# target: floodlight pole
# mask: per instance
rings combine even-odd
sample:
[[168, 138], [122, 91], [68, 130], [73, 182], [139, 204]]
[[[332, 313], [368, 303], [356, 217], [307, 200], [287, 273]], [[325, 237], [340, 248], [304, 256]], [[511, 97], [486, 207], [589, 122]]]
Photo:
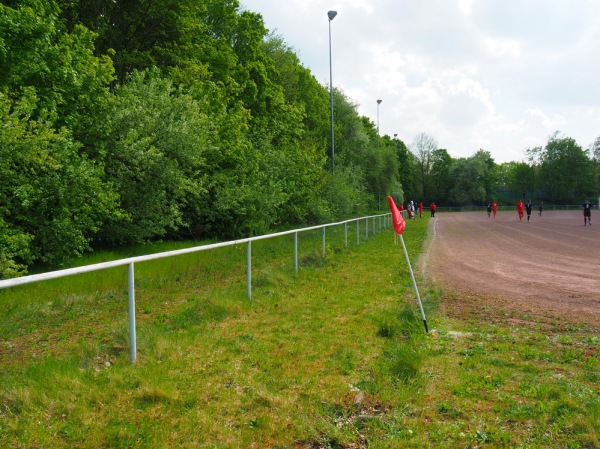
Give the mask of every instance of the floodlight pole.
[[[379, 151], [380, 140], [379, 119], [379, 105], [380, 105], [382, 101], [381, 99], [377, 99], [377, 148]], [[380, 212], [381, 208], [381, 198], [380, 190], [378, 187], [378, 209]]]
[[379, 106], [383, 100], [379, 99], [377, 101], [377, 129], [378, 139], [380, 134], [379, 123]]
[[330, 124], [331, 132], [331, 154], [332, 172], [332, 176], [334, 175], [335, 167], [334, 159], [335, 155], [334, 146], [335, 148], [334, 139], [334, 120], [333, 97], [332, 68], [331, 31], [331, 21], [337, 16], [337, 11], [330, 10], [327, 13], [329, 21], [329, 54], [330, 76], [330, 110], [331, 126]]

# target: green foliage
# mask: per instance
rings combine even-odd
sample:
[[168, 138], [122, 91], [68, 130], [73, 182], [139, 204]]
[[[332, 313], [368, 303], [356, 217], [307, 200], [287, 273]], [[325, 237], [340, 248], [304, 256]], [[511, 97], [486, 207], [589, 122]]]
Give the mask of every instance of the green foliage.
[[120, 205], [125, 214], [122, 219], [107, 224], [99, 235], [100, 239], [113, 243], [125, 243], [138, 242], [162, 236], [179, 229], [185, 222], [184, 211], [187, 205], [200, 202], [207, 192], [205, 151], [217, 144], [217, 134], [210, 117], [203, 113], [203, 105], [190, 95], [173, 87], [170, 81], [161, 77], [157, 70], [135, 72], [128, 84], [116, 89], [112, 106], [107, 117], [109, 133], [102, 144], [106, 175], [120, 196]]
[[452, 165], [449, 172], [454, 182], [450, 192], [450, 201], [455, 204], [459, 205], [482, 204], [485, 200], [487, 195], [484, 187], [486, 168], [485, 164], [480, 160], [472, 158], [462, 158], [455, 161]]
[[102, 181], [102, 170], [98, 165], [78, 153], [79, 145], [71, 139], [66, 131], [55, 132], [47, 123], [33, 120], [29, 117], [37, 105], [37, 99], [30, 87], [18, 103], [13, 103], [4, 95], [0, 94], [0, 153], [0, 176], [3, 181], [0, 187], [0, 240], [4, 248], [2, 277], [21, 273], [23, 266], [37, 261], [57, 266], [64, 264], [88, 250], [91, 237], [113, 213], [116, 198], [109, 185]]
[[583, 149], [572, 138], [560, 137], [556, 132], [549, 140], [541, 154], [541, 160], [540, 173], [544, 187], [549, 191], [551, 199], [555, 202], [563, 202], [570, 203], [587, 195], [590, 190], [592, 180], [591, 173], [592, 164]]
[[94, 49], [93, 44], [95, 35], [83, 26], [75, 26], [70, 34], [63, 31], [57, 17], [57, 6], [53, 0], [46, 2], [25, 2], [18, 10], [0, 5], [0, 40], [2, 44], [0, 52], [0, 88], [4, 88], [12, 101], [23, 95], [23, 90], [33, 88], [38, 100], [35, 110], [30, 111], [31, 117], [49, 120], [57, 127], [65, 126], [76, 135], [82, 134], [86, 135], [97, 126], [91, 113], [95, 110], [95, 105], [108, 95], [105, 87], [112, 79], [113, 69], [111, 60], [106, 55], [97, 57], [93, 54]]
[[361, 181], [363, 175], [357, 167], [338, 167], [325, 194], [325, 199], [327, 200], [329, 216], [313, 217], [316, 219], [344, 219], [361, 214], [368, 210], [370, 203], [370, 197], [367, 193], [364, 185]]

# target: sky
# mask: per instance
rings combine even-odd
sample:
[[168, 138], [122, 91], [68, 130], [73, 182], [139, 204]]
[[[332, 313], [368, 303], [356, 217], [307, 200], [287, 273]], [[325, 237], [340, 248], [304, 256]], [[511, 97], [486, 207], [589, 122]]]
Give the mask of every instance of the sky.
[[[243, 9], [260, 13], [268, 29], [283, 39], [320, 83], [328, 87], [330, 83], [329, 30], [331, 26], [331, 63], [333, 86], [341, 90], [357, 107], [358, 113], [379, 124], [380, 134], [401, 139], [410, 147], [420, 132], [432, 137], [454, 158], [469, 157], [480, 149], [488, 150], [497, 163], [526, 160], [525, 149], [544, 146], [553, 135], [572, 138], [584, 149], [588, 149], [600, 135], [600, 0], [239, 0]], [[328, 10], [337, 11], [337, 16], [329, 23]]]

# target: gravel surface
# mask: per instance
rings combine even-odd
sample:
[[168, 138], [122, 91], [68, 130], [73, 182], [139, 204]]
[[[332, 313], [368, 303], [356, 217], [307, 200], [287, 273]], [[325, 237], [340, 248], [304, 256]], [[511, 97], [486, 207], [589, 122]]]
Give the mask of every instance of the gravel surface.
[[450, 315], [465, 316], [484, 313], [494, 317], [515, 317], [520, 315], [529, 321], [542, 322], [562, 320], [566, 323], [582, 323], [594, 326], [600, 325], [600, 220], [594, 224], [594, 218], [600, 214], [592, 212], [592, 226], [584, 226], [582, 213], [578, 211], [545, 211], [540, 217], [535, 209], [529, 223], [526, 216], [520, 222], [516, 210], [512, 212], [499, 212], [495, 218], [487, 216], [487, 212], [440, 213], [430, 222], [432, 233], [427, 254], [421, 265], [424, 275], [442, 288], [445, 309]]

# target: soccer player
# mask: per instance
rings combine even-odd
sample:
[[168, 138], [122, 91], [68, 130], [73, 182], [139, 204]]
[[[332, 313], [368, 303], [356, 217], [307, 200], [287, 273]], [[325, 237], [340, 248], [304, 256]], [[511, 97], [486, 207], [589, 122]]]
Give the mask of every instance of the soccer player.
[[492, 210], [494, 219], [496, 217], [497, 209], [498, 211], [498, 206], [496, 202], [494, 201], [492, 204]]
[[527, 215], [527, 222], [529, 222], [530, 221], [530, 217], [532, 212], [533, 204], [532, 206], [531, 200], [528, 200], [528, 202], [525, 206]]
[[591, 202], [587, 200], [585, 200], [582, 206], [583, 210], [584, 222], [584, 226], [588, 223], [591, 227], [591, 209], [593, 206]]
[[434, 201], [430, 205], [431, 217], [435, 217], [435, 212], [437, 207]]
[[519, 201], [516, 206], [517, 206], [517, 210], [519, 218], [519, 219], [521, 222], [524, 215], [524, 204], [521, 199]]

